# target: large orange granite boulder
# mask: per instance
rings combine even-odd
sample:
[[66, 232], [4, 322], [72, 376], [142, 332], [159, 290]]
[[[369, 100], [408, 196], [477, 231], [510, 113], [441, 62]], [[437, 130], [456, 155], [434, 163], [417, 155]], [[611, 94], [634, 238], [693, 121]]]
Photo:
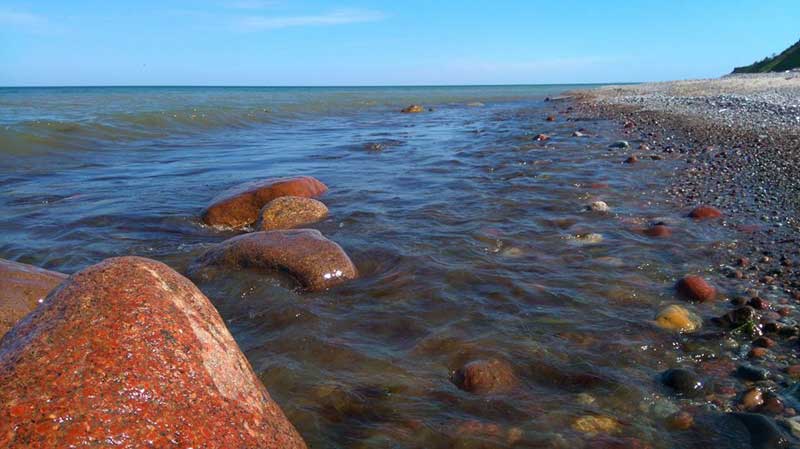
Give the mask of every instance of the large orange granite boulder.
[[67, 278], [67, 275], [29, 265], [2, 259], [0, 259], [0, 338], [13, 327], [15, 323], [35, 308], [50, 292], [54, 288]]
[[254, 224], [258, 219], [261, 208], [272, 200], [283, 196], [314, 197], [321, 195], [328, 190], [326, 185], [312, 177], [305, 176], [301, 177], [273, 179], [245, 184], [222, 194], [213, 200], [211, 205], [202, 212], [202, 221], [207, 225], [216, 227], [238, 229]]
[[297, 229], [262, 232], [255, 232], [238, 236], [225, 241], [206, 252], [189, 269], [190, 276], [194, 279], [206, 279], [212, 276], [217, 269], [238, 269], [251, 268], [281, 271], [287, 273], [301, 283], [304, 288], [311, 291], [323, 290], [337, 285], [358, 276], [357, 269], [344, 251], [339, 245], [323, 236], [319, 231], [311, 229]]
[[189, 281], [162, 263], [138, 257], [111, 258], [73, 275], [47, 297], [43, 303], [8, 332], [0, 342], [0, 447], [11, 449], [63, 448], [76, 447], [111, 448], [306, 448], [305, 443], [260, 382], [209, 300]]

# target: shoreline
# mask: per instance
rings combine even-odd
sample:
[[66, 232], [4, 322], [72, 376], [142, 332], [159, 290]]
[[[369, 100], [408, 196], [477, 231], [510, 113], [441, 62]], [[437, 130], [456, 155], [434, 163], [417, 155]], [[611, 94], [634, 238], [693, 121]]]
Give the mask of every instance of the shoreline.
[[[718, 224], [728, 229], [732, 241], [722, 242], [710, 249], [709, 270], [712, 281], [731, 293], [727, 314], [711, 321], [717, 325], [716, 338], [738, 340], [740, 355], [738, 362], [722, 375], [738, 379], [740, 386], [720, 405], [724, 408], [743, 409], [773, 417], [798, 436], [797, 397], [790, 392], [800, 376], [797, 353], [800, 312], [800, 271], [797, 257], [800, 252], [800, 176], [800, 73], [730, 76], [715, 80], [682, 81], [626, 86], [611, 86], [593, 90], [568, 93], [574, 119], [608, 119], [617, 123], [631, 147], [623, 153], [639, 158], [666, 159], [685, 163], [664, 180], [664, 200], [680, 211], [709, 204], [724, 213]], [[755, 327], [742, 334], [724, 324], [724, 320], [747, 309], [752, 309]], [[769, 373], [759, 380], [746, 378], [741, 372], [744, 365]], [[771, 397], [756, 408], [746, 404], [756, 393]]]
[[[588, 116], [615, 120], [623, 125], [623, 132], [630, 140], [639, 142], [632, 154], [643, 157], [661, 154], [686, 161], [686, 167], [670, 179], [666, 191], [669, 200], [679, 208], [689, 208], [702, 204], [712, 205], [726, 212], [722, 225], [741, 232], [738, 251], [753, 261], [758, 252], [773, 259], [773, 263], [758, 268], [764, 272], [780, 271], [769, 284], [778, 285], [796, 298], [800, 298], [800, 270], [785, 262], [798, 252], [800, 241], [796, 236], [800, 229], [800, 178], [794, 175], [800, 172], [800, 121], [794, 126], [781, 126], [788, 121], [774, 118], [773, 110], [787, 107], [786, 103], [792, 100], [800, 120], [800, 73], [790, 74], [737, 75], [715, 80], [681, 81], [618, 87], [613, 86], [573, 94], [578, 113]], [[745, 99], [724, 116], [710, 114], [707, 105], [719, 100], [720, 95], [738, 95]], [[775, 99], [771, 109], [759, 109], [753, 106], [768, 97]], [[703, 106], [697, 106], [698, 93], [707, 100]], [[692, 86], [691, 97], [681, 93], [686, 86]], [[770, 88], [765, 87], [777, 79], [782, 81]], [[775, 128], [765, 133], [762, 124]], [[784, 75], [791, 79], [791, 84], [785, 83]], [[738, 258], [729, 262], [735, 266]], [[756, 121], [751, 120], [754, 115], [760, 118]]]

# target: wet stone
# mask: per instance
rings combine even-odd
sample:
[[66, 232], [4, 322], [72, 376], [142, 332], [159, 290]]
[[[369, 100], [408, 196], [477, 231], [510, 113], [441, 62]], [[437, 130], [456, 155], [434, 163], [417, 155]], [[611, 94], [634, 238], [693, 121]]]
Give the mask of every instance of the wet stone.
[[328, 208], [321, 202], [311, 198], [292, 196], [283, 196], [275, 199], [266, 204], [261, 210], [259, 214], [259, 219], [256, 229], [265, 231], [294, 228], [320, 221], [328, 216]]
[[711, 206], [702, 205], [697, 207], [690, 212], [689, 217], [698, 220], [704, 220], [721, 218], [723, 214], [717, 209]]
[[764, 368], [758, 367], [748, 364], [742, 364], [737, 367], [736, 376], [742, 379], [750, 381], [760, 381], [767, 380], [770, 374], [768, 370]]
[[753, 410], [763, 405], [764, 403], [763, 394], [760, 388], [755, 387], [748, 390], [743, 393], [741, 399], [741, 403], [742, 407], [746, 410]]
[[683, 332], [694, 332], [702, 326], [702, 320], [695, 314], [680, 305], [672, 304], [659, 311], [655, 319], [656, 324], [661, 328], [666, 329]]
[[461, 389], [467, 391], [478, 394], [497, 393], [506, 392], [514, 388], [517, 382], [512, 367], [506, 362], [502, 360], [491, 358], [493, 359], [480, 360], [472, 361], [455, 371], [452, 377], [453, 383]]
[[421, 113], [425, 110], [423, 106], [418, 104], [414, 104], [406, 107], [401, 110], [402, 113]]
[[630, 147], [630, 146], [629, 142], [622, 140], [614, 143], [609, 146], [610, 148], [615, 149], [626, 149]]
[[0, 339], [19, 320], [37, 307], [40, 302], [57, 286], [68, 277], [64, 274], [21, 263], [0, 259]]
[[687, 396], [696, 396], [702, 393], [704, 389], [703, 383], [700, 377], [691, 370], [680, 368], [673, 368], [667, 370], [661, 374], [661, 380], [663, 384], [669, 387], [678, 393]]
[[303, 287], [311, 291], [317, 291], [327, 289], [358, 277], [358, 271], [348, 256], [339, 245], [323, 236], [319, 231], [310, 229], [287, 230], [249, 233], [227, 240], [212, 248], [194, 262], [189, 270], [190, 277], [197, 279], [211, 278], [215, 273], [215, 269], [254, 269], [282, 271], [297, 279]]
[[586, 415], [576, 418], [572, 423], [572, 428], [576, 431], [590, 435], [603, 434], [611, 434], [619, 432], [621, 429], [621, 425], [619, 421], [612, 417], [603, 415]]
[[752, 449], [782, 449], [790, 447], [788, 438], [780, 428], [776, 425], [775, 421], [764, 415], [753, 413], [749, 413], [733, 412], [726, 415], [746, 431], [744, 433], [750, 436], [750, 441]]
[[744, 306], [728, 312], [720, 317], [712, 319], [715, 323], [724, 327], [733, 328], [739, 327], [755, 321], [757, 317], [756, 310], [749, 306]]
[[657, 238], [664, 238], [671, 237], [672, 233], [671, 229], [667, 226], [663, 224], [654, 224], [643, 231], [645, 235], [650, 237]]
[[692, 275], [687, 275], [676, 283], [676, 289], [680, 295], [692, 301], [705, 302], [714, 299], [716, 296], [716, 289], [700, 276]]
[[604, 213], [605, 212], [609, 212], [610, 209], [607, 203], [603, 201], [595, 201], [588, 205], [586, 208], [591, 211]]
[[70, 277], [35, 310], [9, 331], [0, 343], [0, 447], [8, 449], [90, 447], [190, 447], [216, 449], [239, 448], [306, 448], [305, 443], [254, 373], [212, 304], [192, 283], [162, 263], [138, 257], [124, 257], [105, 260]]

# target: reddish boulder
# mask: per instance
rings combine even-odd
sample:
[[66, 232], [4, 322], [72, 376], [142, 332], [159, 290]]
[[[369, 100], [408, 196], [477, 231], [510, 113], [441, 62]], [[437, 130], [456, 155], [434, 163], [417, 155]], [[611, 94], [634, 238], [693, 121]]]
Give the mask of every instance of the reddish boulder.
[[327, 186], [313, 177], [304, 176], [302, 177], [273, 179], [242, 185], [215, 198], [210, 205], [202, 212], [202, 221], [207, 225], [211, 226], [236, 229], [252, 225], [258, 220], [259, 212], [264, 205], [276, 198], [286, 196], [313, 197], [319, 196], [327, 191]]
[[14, 449], [85, 447], [280, 448], [306, 448], [305, 443], [256, 376], [209, 300], [190, 282], [162, 263], [138, 257], [111, 258], [73, 275], [46, 298], [42, 305], [17, 324], [0, 342], [0, 447]]
[[213, 268], [257, 268], [284, 271], [296, 279], [308, 290], [315, 291], [326, 289], [357, 277], [358, 271], [348, 256], [338, 244], [326, 238], [318, 231], [310, 229], [288, 230], [250, 233], [232, 238], [211, 249], [197, 260], [190, 268], [190, 275], [194, 278], [208, 277]]
[[311, 198], [292, 196], [286, 196], [277, 198], [269, 202], [262, 208], [259, 214], [259, 219], [256, 229], [267, 231], [272, 230], [293, 228], [317, 222], [328, 216], [328, 208], [321, 202]]
[[476, 360], [468, 363], [456, 371], [453, 376], [453, 381], [460, 389], [478, 394], [493, 393], [499, 393], [511, 390], [517, 383], [512, 367], [507, 362], [493, 358], [484, 360]]
[[663, 224], [655, 224], [644, 230], [643, 233], [647, 236], [657, 238], [664, 238], [671, 237], [672, 233], [671, 229], [667, 226]]
[[0, 259], [0, 338], [13, 327], [15, 323], [35, 308], [50, 292], [54, 288], [67, 278], [67, 275], [29, 265], [11, 261]]
[[719, 218], [723, 216], [722, 212], [715, 208], [711, 206], [702, 205], [697, 207], [690, 212], [689, 217], [697, 220], [714, 219]]
[[688, 275], [679, 280], [676, 286], [678, 293], [690, 300], [701, 302], [712, 300], [716, 297], [716, 288], [708, 283], [706, 280], [699, 276], [693, 275]]

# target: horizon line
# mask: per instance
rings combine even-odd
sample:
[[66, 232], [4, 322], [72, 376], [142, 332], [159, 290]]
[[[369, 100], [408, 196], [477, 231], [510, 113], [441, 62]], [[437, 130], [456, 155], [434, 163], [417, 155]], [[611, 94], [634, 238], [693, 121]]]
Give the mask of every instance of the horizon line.
[[65, 85], [1, 85], [0, 89], [23, 88], [127, 88], [150, 87], [174, 87], [221, 88], [225, 87], [240, 88], [384, 88], [407, 87], [514, 87], [537, 86], [592, 85], [610, 85], [639, 84], [643, 81], [617, 81], [613, 82], [585, 82], [563, 83], [519, 83], [497, 84], [396, 84], [330, 85], [257, 85], [235, 84], [131, 84]]

